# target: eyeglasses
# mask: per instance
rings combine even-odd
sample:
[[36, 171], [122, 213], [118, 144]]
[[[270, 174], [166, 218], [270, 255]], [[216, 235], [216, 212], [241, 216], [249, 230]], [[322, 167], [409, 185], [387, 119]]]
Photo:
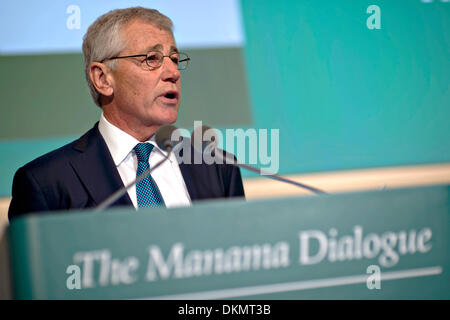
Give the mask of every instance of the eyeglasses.
[[110, 60], [126, 58], [130, 58], [145, 57], [141, 62], [145, 61], [148, 67], [152, 69], [157, 69], [162, 65], [164, 57], [170, 58], [173, 63], [177, 65], [178, 70], [182, 70], [186, 69], [189, 63], [190, 59], [188, 55], [184, 53], [180, 52], [175, 52], [169, 55], [163, 55], [163, 53], [158, 51], [152, 51], [146, 54], [135, 55], [125, 56], [120, 56], [103, 59], [103, 60], [99, 62], [103, 63], [106, 60]]

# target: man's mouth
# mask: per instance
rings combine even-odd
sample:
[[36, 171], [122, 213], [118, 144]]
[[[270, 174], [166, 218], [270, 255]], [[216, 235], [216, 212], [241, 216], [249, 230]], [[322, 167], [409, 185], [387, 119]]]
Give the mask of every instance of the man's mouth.
[[173, 90], [171, 90], [164, 93], [160, 96], [165, 102], [172, 103], [176, 103], [178, 100], [179, 95], [177, 91]]

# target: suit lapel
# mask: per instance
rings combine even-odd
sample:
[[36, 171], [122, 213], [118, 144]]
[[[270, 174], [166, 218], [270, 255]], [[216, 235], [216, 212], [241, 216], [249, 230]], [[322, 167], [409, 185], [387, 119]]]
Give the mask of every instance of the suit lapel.
[[180, 163], [179, 166], [181, 172], [187, 188], [188, 192], [190, 196], [191, 200], [197, 200], [198, 198], [197, 192], [193, 183], [193, 179], [192, 174], [193, 165], [188, 165], [184, 163]]
[[[98, 129], [98, 122], [94, 127], [84, 135], [74, 144], [73, 148], [80, 153], [71, 160], [71, 164], [82, 182], [97, 205], [106, 199], [116, 191], [124, 186], [120, 176], [105, 142]], [[113, 206], [126, 205], [133, 205], [127, 193], [114, 203]]]
[[[190, 142], [190, 138], [183, 138], [181, 147], [178, 153], [175, 153], [179, 164], [179, 167], [186, 185], [191, 200], [198, 200], [199, 196], [194, 183], [196, 175], [194, 171], [195, 170], [195, 166], [193, 163], [194, 158], [193, 154], [194, 150]], [[190, 164], [186, 164], [183, 160], [183, 150], [189, 150], [191, 154], [187, 155], [190, 159]], [[197, 175], [197, 179], [199, 178]]]

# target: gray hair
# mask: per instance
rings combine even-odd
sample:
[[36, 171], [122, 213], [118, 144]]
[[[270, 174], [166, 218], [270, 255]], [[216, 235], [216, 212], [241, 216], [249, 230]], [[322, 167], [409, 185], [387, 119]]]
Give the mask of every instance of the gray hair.
[[[92, 82], [89, 75], [89, 68], [91, 63], [96, 61], [99, 62], [103, 60], [117, 55], [126, 48], [126, 40], [121, 38], [121, 30], [132, 21], [138, 20], [142, 20], [158, 28], [169, 31], [173, 36], [173, 24], [169, 17], [162, 14], [157, 10], [140, 7], [134, 7], [130, 8], [113, 10], [101, 16], [93, 23], [89, 27], [83, 39], [83, 43], [82, 48], [84, 56], [84, 62], [85, 76], [92, 96], [95, 103], [101, 108], [100, 96]], [[113, 60], [105, 62], [111, 70], [115, 70], [118, 61]]]

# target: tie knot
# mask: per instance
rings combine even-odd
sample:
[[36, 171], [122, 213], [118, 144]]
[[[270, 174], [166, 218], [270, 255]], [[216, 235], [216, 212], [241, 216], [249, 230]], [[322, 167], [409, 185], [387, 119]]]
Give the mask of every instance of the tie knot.
[[154, 147], [152, 144], [148, 143], [138, 143], [134, 148], [138, 161], [139, 162], [148, 162], [150, 154], [152, 151]]

